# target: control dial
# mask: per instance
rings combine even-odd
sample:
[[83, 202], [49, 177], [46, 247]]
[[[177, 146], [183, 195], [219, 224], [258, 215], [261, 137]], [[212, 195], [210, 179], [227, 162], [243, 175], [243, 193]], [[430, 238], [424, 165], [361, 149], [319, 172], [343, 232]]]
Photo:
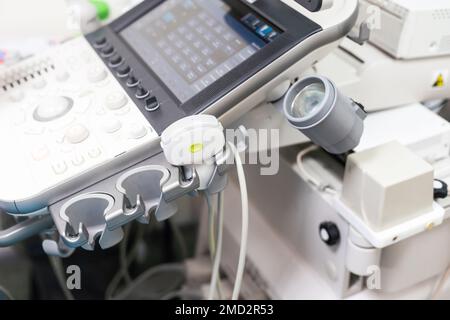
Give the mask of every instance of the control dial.
[[60, 96], [55, 97], [47, 97], [41, 100], [35, 110], [33, 116], [36, 121], [42, 122], [46, 122], [54, 120], [60, 118], [66, 114], [72, 109], [74, 102], [71, 98]]
[[340, 239], [340, 233], [338, 228], [336, 224], [332, 222], [324, 222], [320, 224], [319, 229], [319, 233], [321, 240], [325, 243], [330, 246], [334, 245], [338, 243]]

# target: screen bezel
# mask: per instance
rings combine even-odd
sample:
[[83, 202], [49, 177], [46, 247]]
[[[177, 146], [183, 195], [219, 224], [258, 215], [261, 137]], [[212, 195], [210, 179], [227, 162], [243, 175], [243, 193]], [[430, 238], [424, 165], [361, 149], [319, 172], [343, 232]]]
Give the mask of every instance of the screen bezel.
[[320, 26], [285, 4], [281, 1], [267, 0], [259, 0], [252, 4], [246, 2], [241, 0], [221, 0], [231, 7], [233, 11], [242, 13], [243, 17], [246, 13], [255, 13], [266, 22], [273, 26], [282, 32], [275, 40], [269, 43], [258, 51], [242, 64], [238, 67], [232, 70], [206, 88], [195, 95], [184, 103], [181, 102], [158, 76], [139, 56], [121, 35], [122, 31], [147, 13], [167, 0], [147, 0], [145, 1], [111, 23], [108, 27], [141, 62], [158, 82], [165, 88], [181, 110], [188, 115], [199, 113], [209, 106], [234, 89], [305, 39], [314, 34], [322, 30]]

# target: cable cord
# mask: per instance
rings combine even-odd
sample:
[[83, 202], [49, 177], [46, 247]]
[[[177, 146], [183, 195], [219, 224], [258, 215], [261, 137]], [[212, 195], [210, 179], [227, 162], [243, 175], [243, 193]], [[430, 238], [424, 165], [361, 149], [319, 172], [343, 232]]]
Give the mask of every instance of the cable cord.
[[183, 261], [187, 258], [188, 254], [188, 249], [186, 248], [185, 241], [182, 234], [180, 229], [176, 224], [176, 223], [171, 220], [168, 220], [169, 226], [174, 237], [176, 241], [178, 248], [180, 252], [180, 257], [178, 258], [182, 261]]
[[249, 213], [248, 210], [248, 198], [247, 187], [244, 169], [239, 153], [235, 146], [232, 143], [228, 142], [228, 144], [234, 155], [236, 166], [241, 195], [242, 217], [241, 243], [240, 247], [239, 260], [236, 274], [236, 278], [235, 282], [232, 296], [232, 300], [238, 300], [245, 270], [248, 236]]
[[75, 300], [75, 299], [71, 291], [68, 289], [67, 284], [67, 280], [65, 274], [63, 265], [62, 260], [60, 257], [52, 256], [48, 256], [50, 264], [53, 270], [59, 285], [64, 295], [67, 300]]
[[219, 299], [223, 298], [220, 281], [220, 265], [222, 256], [223, 240], [223, 232], [224, 218], [223, 209], [224, 203], [223, 190], [218, 195], [218, 217], [219, 221], [218, 226], [217, 243], [217, 247], [214, 253], [213, 268], [210, 285], [209, 291], [208, 300], [214, 300], [214, 294], [217, 288]]
[[0, 286], [0, 300], [15, 300], [11, 293], [2, 286]]
[[[216, 212], [213, 208], [211, 204], [211, 199], [209, 193], [205, 191], [204, 194], [208, 207], [209, 233], [208, 237], [209, 241], [209, 248], [211, 260], [212, 265], [214, 266], [216, 255], [217, 257], [216, 238]], [[222, 290], [220, 280], [219, 278], [217, 281], [210, 283], [210, 288], [209, 297], [214, 296], [214, 291], [218, 291], [217, 292], [219, 299], [222, 299], [223, 295], [222, 294]], [[210, 298], [211, 301], [214, 298]], [[211, 292], [212, 289], [212, 294]]]
[[120, 266], [120, 272], [123, 278], [127, 284], [131, 282], [132, 280], [131, 276], [128, 269], [129, 265], [127, 259], [127, 248], [131, 230], [131, 223], [124, 228], [124, 234], [125, 232], [124, 238], [120, 244], [119, 254]]
[[[164, 264], [153, 267], [149, 269], [140, 275], [135, 279], [123, 290], [119, 294], [112, 298], [114, 300], [121, 300], [125, 299], [129, 296], [141, 285], [145, 282], [154, 277], [161, 276], [162, 273], [170, 272], [175, 273], [180, 273], [185, 279], [186, 273], [186, 268], [184, 264], [178, 263], [171, 264]], [[154, 298], [161, 298], [156, 296], [160, 293], [155, 292], [151, 298], [156, 299]], [[168, 293], [164, 293], [163, 296], [164, 296]]]
[[[118, 272], [114, 276], [108, 285], [105, 294], [105, 299], [111, 299], [116, 291], [120, 283], [124, 278], [124, 276], [127, 272], [129, 276], [128, 268], [133, 262], [137, 255], [138, 247], [140, 241], [145, 233], [145, 225], [138, 224], [137, 226], [138, 230], [137, 230], [134, 243], [132, 247], [129, 251], [129, 254], [127, 251], [128, 238], [130, 233], [125, 230], [124, 238], [121, 243], [119, 249], [120, 262], [120, 266]], [[130, 281], [125, 280], [128, 285], [132, 280], [130, 275]]]
[[[142, 273], [137, 278], [127, 282], [125, 288], [120, 291], [117, 295], [114, 295], [124, 275], [123, 267], [121, 267], [108, 286], [105, 295], [105, 299], [120, 299], [120, 297], [125, 297], [131, 294], [141, 283], [149, 278], [154, 276], [153, 269], [156, 274], [164, 271], [164, 266], [168, 266], [167, 271], [172, 271], [174, 267], [181, 264], [172, 263], [174, 264], [164, 264], [153, 267]], [[138, 230], [135, 242], [128, 255], [126, 255], [125, 264], [127, 272], [130, 265], [136, 257], [138, 249], [138, 245], [145, 232], [145, 225], [138, 224]], [[184, 245], [184, 242], [180, 231], [174, 224], [169, 221], [170, 228], [173, 233], [180, 250], [182, 260], [186, 259], [187, 251]], [[149, 293], [154, 295], [149, 298], [154, 299], [160, 298], [159, 297], [158, 293], [151, 292]], [[126, 250], [126, 246], [125, 246], [121, 249]]]
[[439, 278], [437, 282], [434, 286], [431, 294], [430, 297], [431, 300], [436, 300], [442, 292], [450, 275], [450, 268], [449, 266]]

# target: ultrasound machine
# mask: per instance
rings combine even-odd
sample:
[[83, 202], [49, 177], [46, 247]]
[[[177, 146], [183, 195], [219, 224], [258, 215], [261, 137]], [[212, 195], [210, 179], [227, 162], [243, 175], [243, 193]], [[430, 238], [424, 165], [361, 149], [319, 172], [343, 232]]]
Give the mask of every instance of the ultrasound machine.
[[[0, 71], [0, 146], [3, 152], [0, 158], [0, 210], [20, 220], [17, 225], [0, 232], [0, 246], [6, 246], [51, 229], [56, 237], [44, 241], [43, 246], [47, 254], [64, 256], [79, 247], [92, 251], [97, 243], [105, 249], [119, 243], [123, 237], [122, 226], [132, 221], [148, 222], [153, 212], [160, 221], [171, 217], [177, 210], [173, 201], [196, 190], [207, 189], [213, 194], [225, 189], [227, 162], [233, 152], [223, 140], [212, 156], [214, 164], [206, 169], [189, 170], [189, 162], [171, 161], [164, 147], [199, 127], [214, 130], [226, 127], [262, 103], [280, 100], [304, 70], [331, 51], [352, 28], [357, 18], [358, 0], [311, 1], [293, 0], [146, 0], [109, 24], [87, 34], [78, 36], [10, 67]], [[191, 153], [196, 153], [204, 145], [185, 142]]]

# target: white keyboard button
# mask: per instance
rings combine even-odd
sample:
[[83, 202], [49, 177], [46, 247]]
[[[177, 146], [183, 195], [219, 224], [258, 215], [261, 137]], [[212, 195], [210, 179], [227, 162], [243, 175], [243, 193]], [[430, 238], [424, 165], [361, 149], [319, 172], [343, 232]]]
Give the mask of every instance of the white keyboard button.
[[56, 73], [55, 78], [58, 82], [64, 82], [66, 81], [70, 78], [70, 74], [66, 71], [61, 71]]
[[45, 86], [46, 88], [47, 82], [46, 80], [42, 78], [39, 78], [35, 80], [32, 85], [34, 89], [35, 89], [39, 90], [44, 88]]
[[108, 118], [110, 119], [106, 119], [102, 124], [102, 127], [105, 132], [111, 134], [116, 132], [121, 129], [122, 125], [122, 124], [118, 119], [112, 118]]
[[25, 94], [23, 90], [14, 90], [10, 95], [10, 100], [13, 102], [18, 102], [22, 101], [25, 97]]
[[45, 159], [49, 156], [50, 152], [49, 148], [43, 144], [32, 151], [32, 158], [36, 161], [41, 161]]
[[82, 155], [78, 154], [76, 154], [72, 159], [71, 161], [74, 166], [81, 166], [85, 161], [84, 157]]
[[117, 110], [123, 107], [127, 104], [128, 100], [126, 96], [122, 92], [118, 91], [113, 91], [106, 97], [105, 101], [106, 107], [110, 109], [111, 110]]
[[80, 124], [76, 124], [76, 125], [71, 126], [66, 132], [65, 136], [68, 142], [73, 144], [77, 144], [82, 142], [86, 140], [89, 136], [89, 130], [84, 126]]
[[71, 109], [73, 105], [73, 100], [67, 97], [58, 96], [60, 97], [47, 97], [40, 101], [38, 106], [35, 110], [33, 116], [36, 121], [45, 122], [51, 121], [61, 117], [68, 113]]
[[53, 162], [51, 166], [55, 174], [60, 175], [66, 172], [68, 168], [66, 162], [62, 160], [61, 161]]
[[102, 153], [100, 148], [93, 148], [88, 151], [88, 153], [89, 157], [93, 159], [98, 158], [101, 154]]
[[95, 83], [99, 82], [103, 80], [107, 77], [107, 74], [106, 69], [99, 65], [95, 65], [95, 66], [89, 68], [88, 72], [87, 73], [87, 77], [90, 82]]
[[129, 126], [127, 134], [129, 138], [134, 139], [138, 139], [142, 138], [147, 135], [147, 130], [144, 126], [137, 123], [136, 123]]

